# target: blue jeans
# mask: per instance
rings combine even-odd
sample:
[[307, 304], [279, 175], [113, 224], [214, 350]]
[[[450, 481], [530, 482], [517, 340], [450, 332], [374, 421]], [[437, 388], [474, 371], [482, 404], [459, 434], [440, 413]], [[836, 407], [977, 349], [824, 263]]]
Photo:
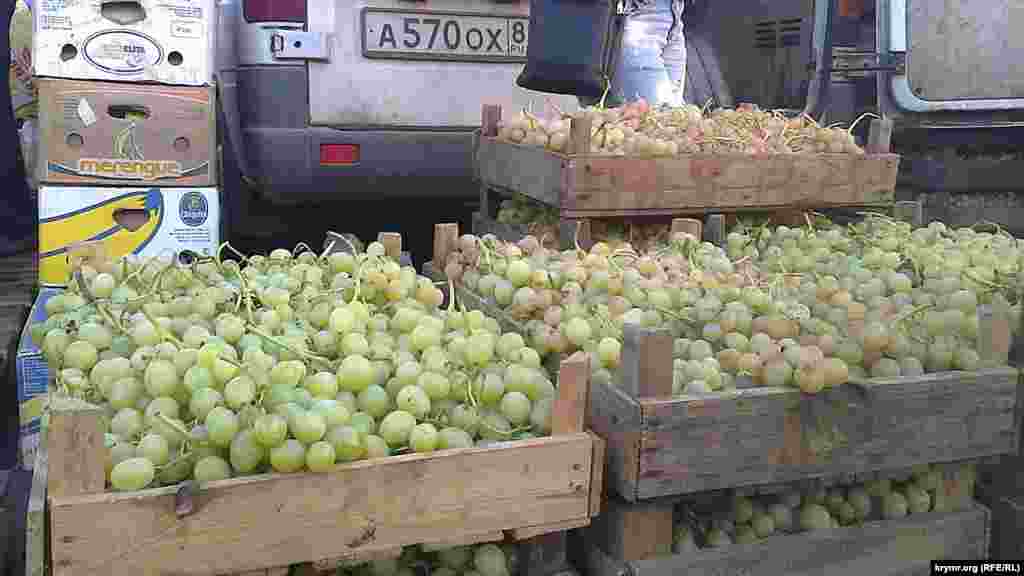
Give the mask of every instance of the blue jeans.
[[[673, 27], [674, 18], [672, 8], [673, 0], [650, 0], [641, 7], [627, 13], [622, 33], [621, 46], [615, 62], [615, 68], [608, 100], [617, 103], [644, 98], [652, 105], [667, 104], [678, 106], [682, 104], [686, 65], [686, 49], [681, 20]], [[584, 101], [585, 105], [595, 101]]]

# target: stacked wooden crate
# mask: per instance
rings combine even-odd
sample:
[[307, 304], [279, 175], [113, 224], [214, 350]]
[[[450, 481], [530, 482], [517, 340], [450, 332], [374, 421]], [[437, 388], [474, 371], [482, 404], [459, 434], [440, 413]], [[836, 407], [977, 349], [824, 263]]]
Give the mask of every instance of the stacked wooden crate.
[[[915, 574], [928, 569], [930, 559], [987, 558], [989, 511], [972, 500], [973, 474], [961, 464], [1017, 450], [1015, 408], [1021, 394], [1017, 369], [996, 366], [975, 372], [945, 372], [913, 377], [861, 380], [810, 397], [792, 389], [754, 387], [697, 398], [671, 396], [671, 336], [628, 328], [623, 355], [633, 349], [642, 360], [637, 371], [624, 370], [617, 386], [592, 386], [591, 424], [608, 442], [608, 485], [615, 494], [601, 518], [586, 532], [588, 564], [592, 576], [623, 574], [699, 574], [736, 573], [781, 574], [862, 573], [884, 566], [887, 574]], [[870, 521], [860, 526], [772, 537], [752, 545], [672, 555], [673, 507], [680, 497], [732, 489], [734, 494], [772, 494], [787, 484], [807, 488], [909, 475], [908, 468], [924, 464], [936, 464], [942, 479], [932, 498], [945, 503], [941, 510], [884, 522]], [[985, 326], [995, 342], [1008, 342], [1006, 323], [989, 315]], [[998, 344], [988, 352], [992, 365], [1006, 362]]]
[[[560, 385], [553, 405], [551, 436], [496, 443], [489, 446], [392, 456], [340, 464], [328, 473], [264, 474], [199, 484], [192, 482], [131, 492], [106, 492], [106, 452], [101, 407], [68, 408], [51, 406], [45, 440], [36, 453], [27, 522], [26, 576], [160, 576], [168, 574], [198, 576], [306, 576], [336, 574], [339, 568], [400, 556], [404, 548], [415, 545], [458, 546], [489, 542], [515, 543], [518, 547], [520, 574], [534, 576], [572, 575], [566, 559], [566, 531], [587, 526], [599, 512], [602, 501], [605, 443], [585, 427], [590, 383], [586, 356], [580, 354], [563, 359], [556, 368]], [[399, 234], [383, 233], [378, 238], [391, 259], [402, 259], [402, 240]]]
[[[1008, 310], [983, 308], [978, 347], [985, 367], [975, 372], [949, 371], [913, 377], [857, 379], [812, 396], [793, 388], [759, 387], [738, 383], [737, 389], [698, 396], [672, 395], [673, 338], [668, 332], [625, 325], [620, 372], [616, 384], [591, 383], [589, 426], [606, 440], [608, 499], [601, 516], [585, 531], [583, 554], [590, 576], [678, 574], [782, 574], [863, 573], [884, 568], [886, 574], [927, 573], [931, 559], [988, 558], [990, 512], [973, 498], [976, 464], [1019, 451], [1019, 411], [1024, 392], [1017, 369], [1007, 366], [1011, 335]], [[749, 545], [672, 554], [674, 506], [684, 498], [777, 493], [794, 485], [805, 490], [885, 478], [906, 479], [920, 465], [932, 465], [941, 479], [930, 496], [939, 503], [934, 511], [880, 522], [880, 501], [872, 504], [876, 513], [863, 524], [830, 530], [779, 535]], [[525, 332], [525, 326], [505, 314], [488, 300], [455, 285], [461, 303], [501, 319], [503, 328]], [[433, 262], [444, 262], [458, 235], [457, 225], [438, 225]], [[443, 272], [429, 262], [424, 273], [443, 281]]]
[[492, 233], [505, 240], [515, 241], [526, 231], [494, 221], [501, 195], [520, 194], [560, 212], [559, 239], [563, 247], [572, 247], [574, 238], [586, 244], [590, 219], [689, 216], [709, 216], [709, 232], [723, 230], [726, 215], [741, 212], [797, 212], [846, 207], [892, 207], [900, 156], [888, 153], [891, 123], [874, 120], [867, 154], [787, 154], [760, 156], [741, 154], [697, 154], [672, 157], [626, 157], [591, 155], [591, 124], [588, 118], [573, 119], [568, 154], [499, 140], [496, 136], [502, 115], [501, 106], [484, 105], [482, 115], [482, 126], [476, 153], [477, 176], [481, 183], [480, 212], [474, 215], [474, 234]]

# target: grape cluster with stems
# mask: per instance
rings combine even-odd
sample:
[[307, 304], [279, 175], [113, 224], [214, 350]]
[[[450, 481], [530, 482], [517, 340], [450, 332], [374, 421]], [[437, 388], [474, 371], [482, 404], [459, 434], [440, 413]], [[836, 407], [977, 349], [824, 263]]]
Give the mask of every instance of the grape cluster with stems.
[[[849, 227], [814, 228], [764, 227], [734, 231], [727, 236], [727, 247], [732, 257], [753, 257], [764, 271], [792, 275], [795, 281], [780, 288], [782, 295], [800, 303], [807, 338], [824, 351], [845, 360], [853, 376], [895, 377], [950, 370], [976, 370], [983, 366], [979, 347], [980, 305], [994, 305], [1009, 312], [1011, 332], [1018, 331], [1021, 309], [1017, 281], [1024, 256], [1024, 243], [1004, 233], [978, 232], [970, 227], [953, 230], [938, 222], [914, 230], [907, 224], [874, 214]], [[789, 375], [778, 374], [772, 380], [781, 380]], [[782, 335], [769, 333], [774, 339]]]
[[838, 126], [822, 126], [806, 115], [790, 119], [778, 111], [763, 110], [751, 105], [742, 105], [734, 109], [716, 109], [712, 111], [689, 104], [678, 107], [652, 107], [642, 99], [614, 108], [592, 106], [570, 115], [557, 110], [553, 119], [543, 119], [525, 110], [499, 124], [498, 139], [529, 146], [543, 147], [556, 152], [569, 152], [571, 122], [573, 118], [589, 118], [591, 122], [591, 154], [625, 156], [672, 156], [701, 153], [776, 154], [865, 154], [864, 149], [857, 144], [853, 132], [857, 122], [845, 129]]
[[979, 350], [979, 304], [998, 303], [1007, 306], [1014, 332], [1020, 316], [1016, 279], [1024, 253], [1020, 242], [1004, 234], [981, 233], [968, 229], [952, 231], [937, 223], [912, 232], [908, 225], [868, 214], [862, 223], [846, 228], [808, 220], [807, 227], [741, 228], [728, 235], [726, 251], [679, 232], [668, 244], [645, 252], [598, 243], [589, 250], [552, 251], [530, 236], [513, 245], [490, 237], [463, 236], [446, 263], [445, 274], [525, 324], [530, 343], [542, 356], [583, 350], [591, 354], [594, 379], [611, 382], [619, 361], [623, 323], [670, 329], [674, 337], [674, 394], [702, 394], [734, 387], [737, 375], [750, 375], [754, 384], [777, 387], [794, 386], [809, 394], [844, 383], [851, 377], [894, 377], [957, 369], [971, 371], [983, 367]]
[[301, 247], [231, 260], [218, 257], [185, 265], [171, 258], [93, 263], [76, 269], [70, 288], [45, 302], [48, 319], [30, 328], [56, 378], [54, 401], [86, 402], [104, 407], [108, 450], [107, 473], [114, 490], [134, 490], [192, 479], [202, 482], [262, 472], [329, 471], [338, 463], [387, 456], [401, 451], [428, 452], [549, 434], [554, 385], [541, 368], [541, 357], [516, 333], [502, 333], [495, 319], [455, 306], [454, 299], [442, 310], [443, 294], [433, 282], [386, 257], [381, 243], [373, 243], [362, 253], [341, 252], [317, 254]]
[[[497, 215], [498, 222], [514, 226], [537, 238], [547, 248], [557, 248], [560, 242], [559, 213], [557, 208], [545, 205], [517, 194], [502, 202]], [[645, 251], [669, 241], [671, 226], [666, 223], [638, 223], [620, 220], [592, 219], [589, 223], [590, 229], [589, 233], [592, 240], [606, 243], [613, 249], [627, 243], [641, 251]]]
[[[861, 524], [866, 521], [895, 520], [909, 515], [949, 509], [940, 473], [930, 465], [922, 465], [907, 473], [895, 474], [878, 473], [874, 479], [864, 483], [842, 483], [827, 488], [820, 486], [802, 489], [792, 488], [776, 495], [732, 496], [724, 506], [722, 500], [684, 501], [676, 505], [672, 551], [677, 554], [691, 553], [702, 548], [720, 548], [735, 544], [746, 544], [781, 534], [823, 530]], [[963, 471], [974, 473], [970, 465], [964, 465]]]
[[417, 573], [415, 568], [423, 566], [428, 568], [429, 576], [510, 576], [519, 572], [519, 554], [515, 544], [506, 542], [495, 542], [475, 545], [450, 547], [431, 545], [407, 546], [398, 558], [377, 560], [351, 568], [342, 568], [337, 571], [338, 576], [413, 576]]

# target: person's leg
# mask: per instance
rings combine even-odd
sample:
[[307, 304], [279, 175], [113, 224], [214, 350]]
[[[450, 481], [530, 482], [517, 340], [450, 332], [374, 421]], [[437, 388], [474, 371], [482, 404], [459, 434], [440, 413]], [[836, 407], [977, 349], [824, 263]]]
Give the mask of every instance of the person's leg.
[[18, 253], [31, 247], [32, 238], [35, 222], [30, 193], [21, 164], [18, 160], [18, 149], [20, 141], [13, 111], [11, 93], [9, 89], [11, 60], [9, 28], [16, 4], [15, 0], [0, 0], [0, 65], [4, 72], [4, 87], [0, 92], [0, 183], [0, 256]]
[[[652, 105], [662, 104], [681, 105], [683, 79], [685, 75], [685, 43], [683, 39], [681, 20], [675, 27], [672, 23], [681, 17], [681, 4], [676, 0], [653, 0], [644, 4], [627, 16], [622, 35], [621, 49], [613, 82], [613, 91], [616, 96], [632, 101], [640, 97], [645, 99]], [[673, 5], [676, 5], [677, 14], [673, 16]]]

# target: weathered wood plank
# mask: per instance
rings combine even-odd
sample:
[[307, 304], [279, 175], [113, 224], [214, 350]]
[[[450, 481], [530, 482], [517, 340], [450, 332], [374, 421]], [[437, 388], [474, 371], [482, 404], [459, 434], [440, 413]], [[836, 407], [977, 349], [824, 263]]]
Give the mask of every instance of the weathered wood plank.
[[917, 378], [879, 379], [857, 382], [810, 396], [793, 389], [746, 388], [700, 397], [681, 396], [663, 400], [635, 399], [613, 385], [595, 383], [590, 391], [593, 428], [608, 441], [608, 483], [628, 501], [731, 487], [858, 473], [937, 462], [949, 462], [1009, 453], [1016, 450], [1018, 370], [1010, 368], [995, 368], [973, 373], [955, 372], [930, 374]]
[[355, 550], [370, 552], [411, 544], [447, 540], [462, 532], [474, 533], [553, 523], [590, 516], [589, 488], [592, 447], [589, 435], [582, 433], [425, 455], [407, 455], [343, 465], [333, 473], [259, 476], [210, 483], [196, 498], [196, 511], [180, 519], [174, 512], [175, 486], [132, 493], [105, 493], [51, 499], [51, 540], [55, 576], [80, 575], [138, 576], [164, 574], [207, 575], [336, 557]]
[[49, 445], [48, 462], [49, 467], [47, 493], [48, 498], [55, 498], [100, 492], [104, 489], [106, 478], [104, 466], [106, 455], [101, 420], [102, 410], [97, 407], [84, 406], [71, 410], [53, 411], [50, 416], [47, 441]]
[[949, 513], [925, 513], [896, 520], [865, 523], [860, 526], [776, 536], [755, 543], [640, 560], [626, 561], [612, 557], [596, 545], [588, 545], [588, 566], [590, 576], [674, 576], [680, 574], [695, 575], [819, 576], [823, 574], [846, 576], [869, 574], [892, 576], [925, 576], [930, 574], [930, 561], [937, 559], [983, 559], [988, 557], [988, 533], [989, 511], [981, 505], [974, 505], [968, 510]]
[[516, 191], [536, 200], [551, 206], [559, 206], [567, 158], [555, 155], [543, 149], [511, 144], [482, 136], [479, 140], [476, 156], [479, 175], [482, 182], [509, 190]]
[[557, 154], [538, 148], [499, 141], [493, 138], [481, 137], [478, 145], [477, 160], [481, 181], [492, 186], [518, 192], [552, 206], [560, 207], [563, 217], [574, 217], [679, 213], [683, 211], [715, 209], [724, 211], [804, 205], [817, 207], [889, 204], [894, 200], [895, 181], [900, 159], [895, 154], [848, 155], [842, 154], [758, 156], [735, 154], [725, 155], [699, 154], [669, 158], [613, 157]]
[[48, 462], [47, 442], [41, 442], [36, 454], [36, 458], [34, 463], [32, 485], [28, 505], [26, 524], [27, 535], [26, 539], [25, 558], [26, 576], [45, 576], [47, 572], [48, 559], [47, 520], [46, 514]]

